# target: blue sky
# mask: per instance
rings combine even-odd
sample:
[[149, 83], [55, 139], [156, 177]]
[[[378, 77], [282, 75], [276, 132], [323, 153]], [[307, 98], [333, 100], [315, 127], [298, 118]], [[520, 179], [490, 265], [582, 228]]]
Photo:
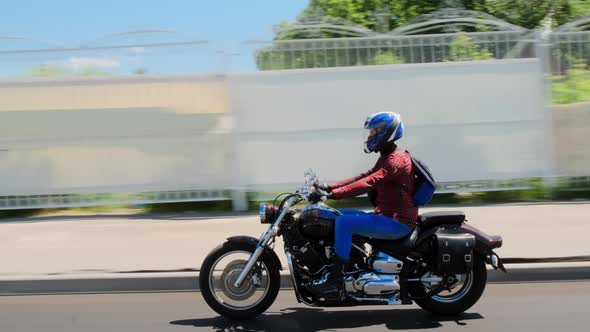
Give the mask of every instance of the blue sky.
[[[11, 36], [26, 37], [26, 40], [0, 40], [0, 51], [19, 49], [44, 48], [54, 45], [74, 47], [110, 34], [145, 29], [175, 30], [181, 34], [161, 34], [105, 40], [102, 44], [165, 42], [190, 39], [207, 40], [209, 44], [197, 46], [162, 49], [137, 49], [113, 51], [97, 51], [21, 54], [0, 54], [0, 76], [23, 76], [33, 66], [45, 63], [76, 71], [90, 66], [117, 74], [125, 74], [137, 68], [146, 68], [148, 72], [163, 73], [238, 71], [255, 70], [253, 48], [240, 43], [246, 40], [270, 40], [272, 36], [272, 25], [284, 20], [293, 21], [308, 3], [308, 0], [254, 0], [248, 1], [230, 0], [188, 1], [182, 0], [154, 1], [118, 0], [86, 1], [54, 0], [50, 1], [8, 0], [3, 2], [3, 17], [0, 26], [0, 36]], [[230, 54], [222, 57], [220, 51]]]

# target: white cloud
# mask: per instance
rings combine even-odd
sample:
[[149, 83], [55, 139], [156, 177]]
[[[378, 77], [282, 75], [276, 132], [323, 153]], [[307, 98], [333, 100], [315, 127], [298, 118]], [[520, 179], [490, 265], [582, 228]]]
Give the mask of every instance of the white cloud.
[[113, 59], [101, 57], [71, 57], [61, 62], [62, 65], [68, 69], [77, 70], [89, 68], [102, 68], [100, 69], [109, 68], [116, 68], [121, 66], [120, 62]]
[[129, 50], [129, 51], [133, 53], [142, 53], [146, 52], [146, 49], [143, 47], [132, 47], [127, 49]]

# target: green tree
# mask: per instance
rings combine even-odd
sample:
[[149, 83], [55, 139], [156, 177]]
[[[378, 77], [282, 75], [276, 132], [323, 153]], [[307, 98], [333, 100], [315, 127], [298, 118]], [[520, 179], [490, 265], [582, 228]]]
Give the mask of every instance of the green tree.
[[461, 31], [454, 39], [450, 46], [449, 57], [448, 61], [462, 61], [481, 60], [485, 60], [492, 59], [493, 55], [485, 49], [479, 46], [474, 44], [471, 38], [465, 33]]
[[581, 102], [590, 100], [590, 71], [584, 60], [578, 59], [573, 59], [574, 64], [561, 75], [554, 75], [551, 77], [552, 87], [552, 102], [555, 104], [565, 104]]
[[399, 64], [403, 63], [403, 61], [399, 55], [396, 52], [392, 51], [383, 51], [379, 50], [373, 58], [372, 61], [374, 65], [382, 65], [395, 64]]
[[[478, 11], [489, 14], [507, 22], [530, 29], [540, 27], [548, 15], [553, 16], [553, 26], [561, 25], [578, 17], [590, 15], [590, 0], [457, 0], [453, 1], [445, 0], [310, 0], [309, 4], [298, 18], [298, 21], [310, 15], [321, 15], [329, 17], [339, 17], [376, 31], [381, 16], [375, 14], [381, 11], [385, 11], [389, 14], [387, 18], [387, 24], [390, 29], [406, 24], [420, 15], [430, 13], [444, 7], [455, 6], [469, 10]], [[283, 39], [291, 36], [276, 36]]]
[[42, 64], [32, 68], [30, 71], [30, 75], [33, 77], [58, 77], [66, 75], [66, 71], [59, 67], [54, 65], [46, 64]]
[[91, 67], [88, 67], [74, 73], [75, 75], [82, 76], [110, 76], [111, 74], [107, 72], [106, 71]]
[[138, 75], [143, 75], [148, 73], [148, 70], [147, 69], [143, 67], [140, 67], [136, 69], [133, 72], [133, 74]]
[[68, 70], [60, 66], [53, 64], [41, 64], [33, 67], [30, 71], [30, 75], [33, 77], [52, 77], [75, 76], [109, 76], [112, 74], [103, 70], [92, 67], [88, 67], [78, 70]]
[[[431, 13], [442, 8], [455, 7], [489, 14], [507, 22], [530, 29], [539, 27], [550, 21], [553, 26], [561, 25], [578, 17], [590, 15], [590, 0], [414, 0], [310, 0], [309, 4], [298, 17], [295, 23], [281, 22], [275, 26], [276, 30], [275, 40], [332, 38], [349, 37], [345, 32], [332, 30], [307, 31], [299, 29], [290, 29], [296, 24], [305, 24], [313, 16], [315, 22], [338, 25], [341, 19], [361, 27], [376, 31], [387, 31], [406, 24], [421, 15]], [[353, 43], [349, 46], [332, 49], [328, 47], [324, 50], [313, 49], [297, 51], [286, 51], [273, 45], [258, 51], [255, 57], [260, 70], [278, 69], [306, 68], [379, 64], [392, 62], [398, 63], [415, 61], [407, 48], [373, 48]], [[490, 53], [476, 45], [465, 35], [455, 40], [451, 61], [485, 59], [493, 58]], [[426, 50], [426, 56], [434, 61], [446, 60], [445, 51], [440, 47], [435, 50]], [[476, 27], [462, 27], [468, 31], [486, 31], [485, 25]], [[392, 53], [395, 59], [384, 61], [383, 54]], [[430, 33], [445, 32], [440, 28], [428, 32]]]

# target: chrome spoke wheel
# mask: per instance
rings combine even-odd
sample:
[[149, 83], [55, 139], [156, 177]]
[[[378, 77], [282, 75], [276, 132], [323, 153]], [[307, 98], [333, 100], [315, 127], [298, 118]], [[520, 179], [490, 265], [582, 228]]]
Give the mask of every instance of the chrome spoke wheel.
[[269, 270], [263, 262], [258, 262], [240, 286], [236, 287], [234, 284], [252, 254], [246, 251], [230, 251], [221, 256], [213, 263], [212, 270], [209, 277], [209, 286], [216, 301], [224, 307], [235, 310], [247, 310], [259, 304], [265, 297], [269, 289]]
[[[455, 280], [448, 289], [444, 290], [437, 294], [430, 297], [434, 300], [441, 303], [450, 303], [458, 301], [462, 299], [465, 295], [469, 293], [473, 284], [473, 270], [465, 274], [459, 274], [455, 276]], [[430, 291], [434, 285], [423, 284], [426, 292]]]

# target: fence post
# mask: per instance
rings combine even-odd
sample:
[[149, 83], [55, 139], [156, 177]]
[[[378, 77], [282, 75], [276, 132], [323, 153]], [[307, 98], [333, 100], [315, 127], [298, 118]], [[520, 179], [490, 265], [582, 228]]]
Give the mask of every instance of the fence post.
[[545, 141], [545, 173], [543, 177], [543, 186], [551, 191], [557, 186], [557, 173], [555, 155], [556, 157], [555, 149], [554, 126], [552, 110], [552, 84], [551, 77], [552, 73], [551, 66], [551, 51], [552, 47], [550, 38], [551, 34], [550, 30], [538, 29], [534, 31], [535, 49], [535, 57], [539, 60], [540, 74], [540, 78], [542, 81], [542, 109], [544, 113]]
[[248, 201], [247, 192], [244, 190], [236, 189], [231, 190], [232, 206], [233, 211], [247, 211], [248, 209]]
[[[247, 191], [244, 187], [240, 166], [241, 154], [239, 150], [240, 131], [240, 120], [233, 103], [232, 82], [232, 73], [226, 72], [225, 76], [226, 96], [232, 124], [231, 126], [230, 139], [230, 154], [227, 161], [232, 165], [230, 169], [232, 181], [232, 186], [230, 195], [232, 200], [232, 207], [233, 211], [248, 211], [248, 200]], [[225, 54], [222, 54], [222, 56], [229, 56]], [[230, 67], [227, 64], [226, 67]]]

